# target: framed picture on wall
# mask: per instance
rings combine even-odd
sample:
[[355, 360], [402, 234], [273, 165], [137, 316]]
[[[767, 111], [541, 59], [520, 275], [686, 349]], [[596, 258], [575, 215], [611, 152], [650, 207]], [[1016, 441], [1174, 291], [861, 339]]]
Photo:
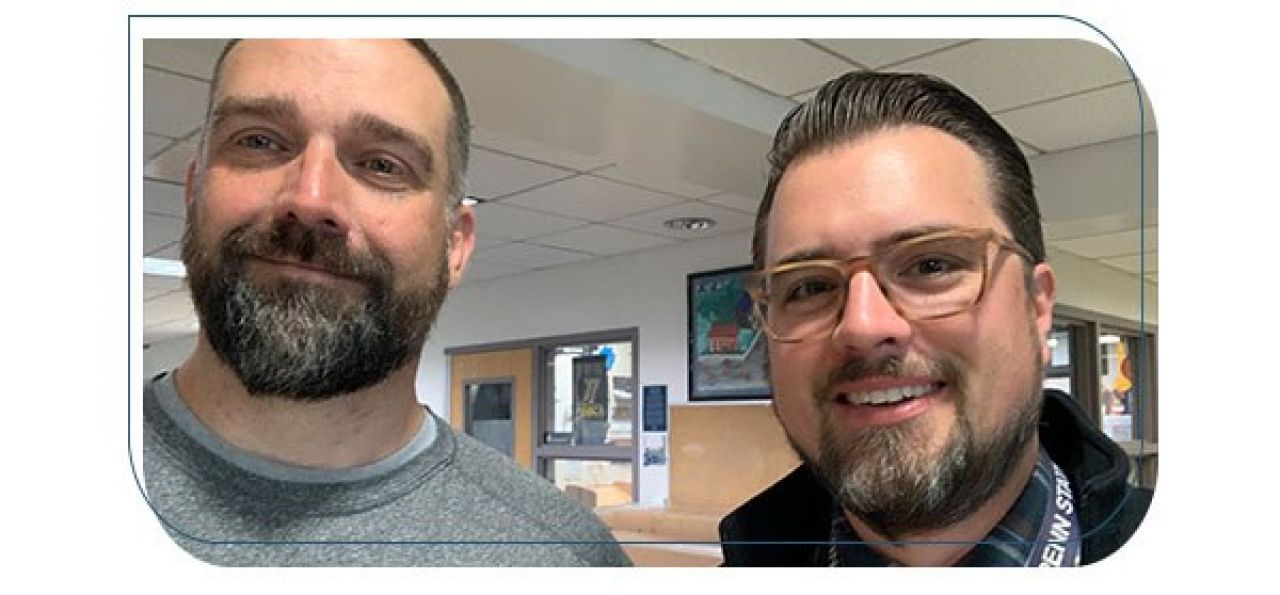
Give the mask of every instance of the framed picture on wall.
[[765, 337], [753, 317], [751, 299], [746, 290], [745, 277], [751, 270], [750, 265], [690, 274], [687, 280], [688, 318], [688, 375], [689, 397], [691, 401], [713, 400], [766, 399], [772, 395], [767, 373]]

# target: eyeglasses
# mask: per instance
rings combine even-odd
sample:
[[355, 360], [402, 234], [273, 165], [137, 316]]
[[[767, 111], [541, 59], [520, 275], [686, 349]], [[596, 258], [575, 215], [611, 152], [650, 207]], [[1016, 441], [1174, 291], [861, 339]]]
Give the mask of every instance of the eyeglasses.
[[971, 308], [983, 297], [991, 261], [1004, 248], [1034, 263], [1030, 254], [1018, 244], [990, 229], [956, 229], [931, 233], [893, 243], [871, 255], [844, 260], [824, 259], [787, 263], [755, 273], [748, 279], [749, 292], [754, 300], [756, 315], [771, 338], [781, 342], [797, 342], [831, 332], [844, 309], [852, 276], [864, 270], [870, 272], [888, 301], [903, 318], [913, 322], [947, 317]]

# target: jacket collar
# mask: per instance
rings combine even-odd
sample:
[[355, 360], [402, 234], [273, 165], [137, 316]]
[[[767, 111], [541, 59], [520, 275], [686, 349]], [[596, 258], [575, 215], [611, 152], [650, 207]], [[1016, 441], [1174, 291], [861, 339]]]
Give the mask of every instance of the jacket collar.
[[[719, 525], [726, 565], [775, 566], [803, 566], [823, 563], [818, 557], [828, 541], [831, 497], [807, 465], [802, 465], [740, 506], [723, 519]], [[1128, 460], [1122, 449], [1098, 430], [1070, 396], [1055, 390], [1045, 390], [1039, 432], [1041, 446], [1068, 476], [1071, 482], [1085, 539], [1084, 548], [1090, 550], [1090, 530], [1103, 524], [1121, 507], [1127, 492]]]

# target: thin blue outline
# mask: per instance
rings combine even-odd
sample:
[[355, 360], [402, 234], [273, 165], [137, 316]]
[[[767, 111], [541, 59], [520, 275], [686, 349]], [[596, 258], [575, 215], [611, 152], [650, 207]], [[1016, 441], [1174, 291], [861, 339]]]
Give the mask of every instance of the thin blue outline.
[[[1127, 57], [1111, 37], [1088, 21], [1065, 14], [833, 14], [773, 14], [763, 13], [739, 15], [713, 14], [383, 14], [336, 14], [314, 15], [280, 14], [155, 14], [127, 14], [127, 116], [127, 165], [132, 172], [131, 130], [132, 86], [131, 26], [134, 18], [280, 18], [303, 19], [356, 18], [452, 19], [467, 18], [511, 18], [515, 19], [568, 18], [728, 19], [753, 18], [791, 19], [804, 18], [904, 19], [921, 18], [962, 19], [1065, 19], [1081, 24], [1102, 36], [1120, 57], [1128, 71], [1138, 99], [1139, 141], [1139, 356], [1134, 379], [1137, 401], [1138, 428], [1142, 431], [1146, 397], [1142, 390], [1144, 381], [1142, 373], [1146, 350], [1145, 299], [1145, 114], [1140, 82]], [[482, 545], [605, 544], [609, 542], [587, 541], [283, 541], [209, 540], [189, 535], [161, 516], [147, 496], [134, 465], [132, 432], [128, 431], [127, 443], [131, 471], [141, 494], [161, 522], [186, 538], [209, 545]], [[620, 545], [826, 545], [828, 541], [616, 541]], [[941, 545], [994, 544], [988, 541], [872, 541], [836, 542], [842, 544], [893, 545], [928, 544]], [[131, 371], [132, 343], [132, 256], [127, 254], [128, 343], [127, 362]], [[1130, 490], [1115, 510], [1096, 527], [1078, 537], [1082, 541], [1113, 521], [1133, 494]], [[132, 173], [127, 181], [128, 212], [127, 251], [131, 253]], [[127, 379], [126, 426], [129, 430], [132, 413], [132, 372]], [[1143, 456], [1147, 439], [1139, 439], [1138, 458]]]

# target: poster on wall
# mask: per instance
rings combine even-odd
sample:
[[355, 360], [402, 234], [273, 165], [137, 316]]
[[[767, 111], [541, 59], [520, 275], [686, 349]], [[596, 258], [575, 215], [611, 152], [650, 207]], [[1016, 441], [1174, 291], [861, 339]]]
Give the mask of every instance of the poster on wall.
[[762, 399], [772, 395], [766, 369], [767, 358], [764, 333], [760, 330], [754, 317], [751, 298], [746, 290], [745, 280], [752, 267], [743, 266], [726, 269], [690, 274], [687, 281], [688, 311], [689, 400]]
[[645, 432], [667, 432], [667, 385], [648, 385], [643, 387], [643, 428]]
[[586, 445], [603, 445], [608, 427], [608, 379], [606, 373], [606, 357], [601, 355], [575, 357], [572, 363], [573, 385], [573, 411], [575, 444]]
[[652, 466], [665, 465], [667, 462], [667, 437], [664, 435], [658, 435], [645, 435], [644, 440], [643, 466]]

